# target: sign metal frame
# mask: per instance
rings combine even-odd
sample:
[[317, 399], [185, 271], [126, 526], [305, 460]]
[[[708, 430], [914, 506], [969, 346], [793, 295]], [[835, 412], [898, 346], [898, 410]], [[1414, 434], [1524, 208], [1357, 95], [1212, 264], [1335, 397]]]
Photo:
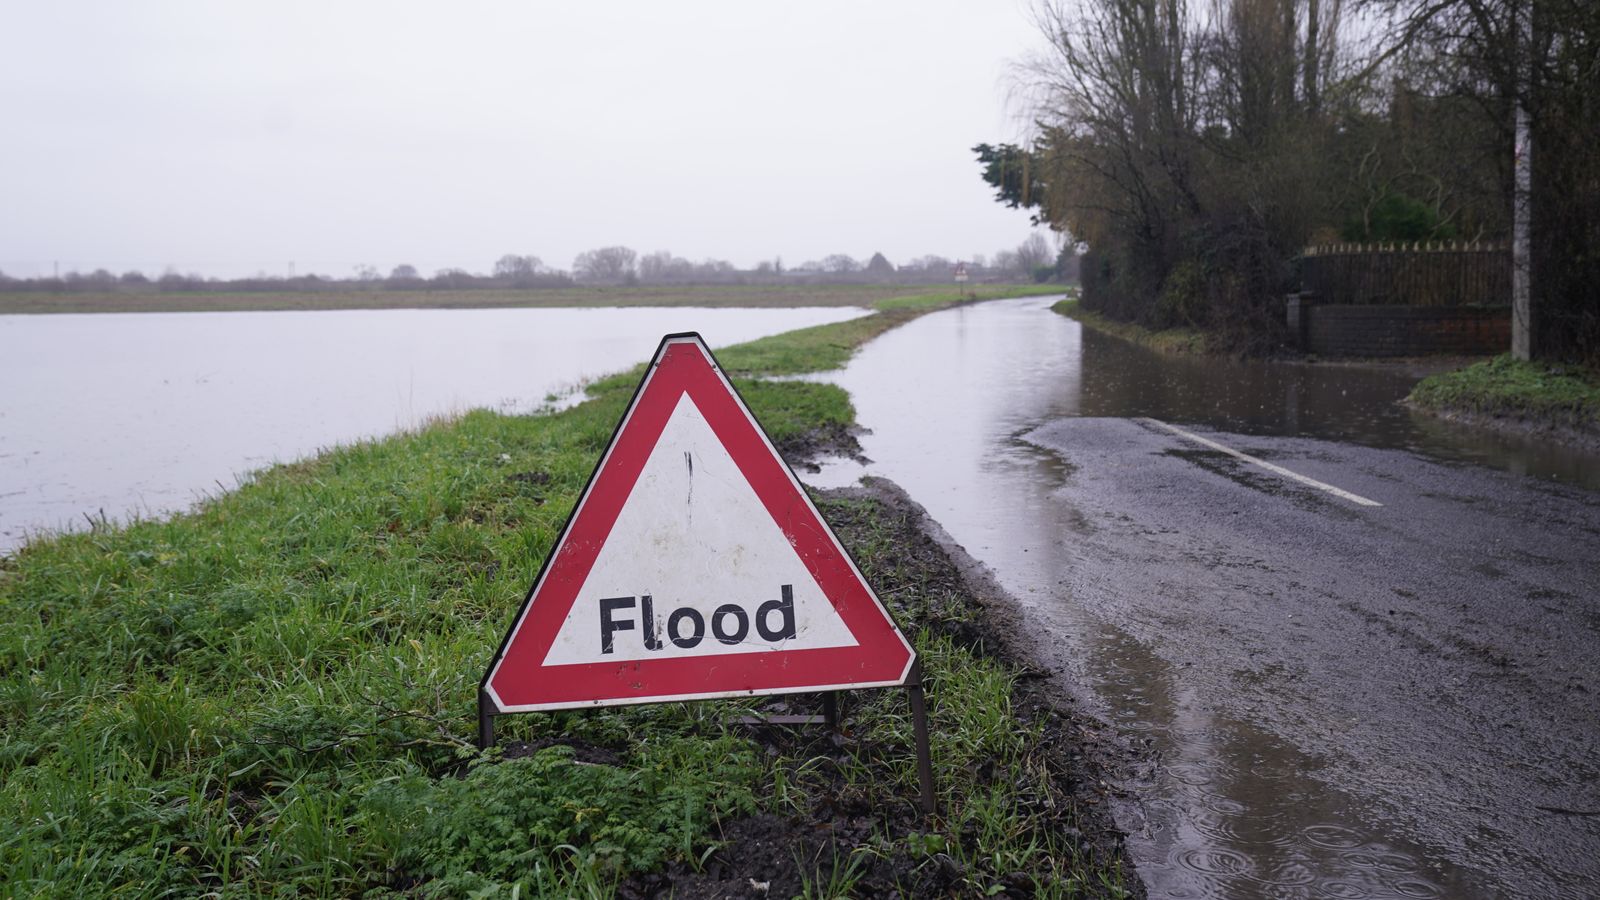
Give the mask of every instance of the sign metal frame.
[[[664, 335], [571, 512], [545, 558], [533, 584], [485, 670], [478, 689], [479, 747], [487, 748], [494, 743], [494, 717], [513, 713], [790, 693], [822, 693], [826, 715], [822, 718], [830, 728], [837, 727], [837, 690], [898, 687], [906, 688], [912, 711], [923, 810], [932, 816], [936, 808], [920, 661], [886, 605], [873, 592], [848, 549], [840, 543], [804, 489], [698, 332], [682, 332]], [[906, 652], [906, 665], [894, 676], [829, 684], [805, 684], [749, 689], [701, 691], [643, 696], [614, 695], [597, 699], [568, 699], [542, 703], [504, 704], [490, 685], [544, 585], [595, 490], [668, 351], [676, 344], [694, 344], [769, 454], [820, 528], [824, 539], [830, 543]], [[680, 657], [671, 661], [680, 667], [708, 657]], [[808, 724], [816, 719], [806, 717], [773, 724]], [[785, 650], [766, 653], [819, 653], [823, 650]], [[592, 663], [587, 666], [618, 668], [618, 663]], [[615, 520], [614, 512], [604, 526], [607, 535]], [[726, 444], [727, 438], [719, 432], [718, 439]], [[824, 586], [824, 594], [833, 600], [828, 588]], [[755, 659], [766, 654], [754, 653], [748, 655]], [[647, 459], [653, 445], [644, 449]]]

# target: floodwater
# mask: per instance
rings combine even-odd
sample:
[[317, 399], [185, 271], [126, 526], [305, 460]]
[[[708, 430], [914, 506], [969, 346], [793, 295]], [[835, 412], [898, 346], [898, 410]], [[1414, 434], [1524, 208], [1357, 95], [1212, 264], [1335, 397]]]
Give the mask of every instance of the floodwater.
[[620, 371], [647, 359], [663, 334], [698, 329], [715, 347], [865, 314], [854, 308], [747, 309], [603, 308], [102, 314], [0, 317], [0, 553], [19, 546], [29, 533], [82, 526], [88, 516], [118, 518], [180, 510], [206, 495], [228, 489], [246, 472], [307, 456], [321, 448], [420, 426], [430, 419], [480, 407], [526, 413], [570, 393], [587, 379]]
[[863, 474], [881, 474], [902, 486], [1018, 600], [1070, 671], [1068, 686], [1085, 686], [1084, 701], [1135, 746], [1148, 746], [1160, 763], [1135, 772], [1129, 787], [1147, 801], [1118, 811], [1137, 867], [1153, 897], [1472, 897], [1498, 895], [1483, 874], [1453, 865], [1445, 850], [1408, 841], [1376, 807], [1318, 779], [1319, 761], [1250, 721], [1220, 713], [1183, 669], [1119, 627], [1114, 616], [1085, 608], [1062, 590], [1062, 573], [1077, 564], [1070, 537], [1082, 527], [1077, 510], [1060, 496], [1073, 471], [1060, 457], [1023, 438], [1037, 426], [1065, 417], [1148, 417], [1246, 434], [1312, 437], [1407, 450], [1464, 466], [1488, 465], [1539, 478], [1594, 485], [1600, 468], [1594, 455], [1541, 449], [1528, 442], [1485, 437], [1408, 413], [1394, 402], [1406, 395], [1418, 376], [1400, 370], [1166, 358], [1097, 334], [1047, 310], [1054, 297], [978, 304], [926, 316], [873, 341], [833, 380], [850, 391], [862, 426], [866, 467], [841, 460], [804, 479], [818, 487], [852, 483]]

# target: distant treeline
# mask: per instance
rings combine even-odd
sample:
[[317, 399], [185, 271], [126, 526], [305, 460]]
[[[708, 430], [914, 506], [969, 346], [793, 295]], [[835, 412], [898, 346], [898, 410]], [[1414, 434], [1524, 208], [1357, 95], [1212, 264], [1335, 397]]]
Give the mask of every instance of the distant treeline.
[[494, 289], [550, 289], [586, 285], [661, 285], [886, 284], [950, 283], [961, 264], [971, 282], [1071, 280], [1076, 277], [1076, 257], [1071, 246], [1056, 252], [1040, 235], [1033, 235], [1016, 248], [957, 261], [931, 254], [895, 266], [880, 252], [863, 261], [841, 253], [787, 268], [779, 257], [742, 270], [727, 261], [711, 259], [695, 262], [661, 251], [642, 256], [624, 246], [603, 247], [579, 254], [570, 270], [551, 268], [535, 255], [505, 254], [485, 273], [446, 267], [426, 276], [409, 264], [396, 265], [386, 275], [373, 266], [358, 266], [348, 278], [317, 274], [219, 279], [169, 268], [155, 278], [136, 270], [118, 274], [102, 268], [88, 272], [70, 271], [59, 276], [14, 279], [0, 272], [0, 293], [49, 293], [330, 292], [360, 290], [412, 291]]

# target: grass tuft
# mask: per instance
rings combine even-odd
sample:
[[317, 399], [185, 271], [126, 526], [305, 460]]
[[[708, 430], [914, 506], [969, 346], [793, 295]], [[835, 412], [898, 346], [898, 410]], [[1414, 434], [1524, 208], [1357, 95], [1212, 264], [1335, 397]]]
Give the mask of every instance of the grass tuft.
[[1083, 308], [1079, 299], [1074, 295], [1051, 306], [1052, 311], [1078, 321], [1086, 327], [1168, 355], [1199, 355], [1211, 352], [1206, 334], [1196, 329], [1180, 328], [1153, 330], [1137, 324], [1115, 320]]
[[1600, 435], [1600, 374], [1575, 366], [1515, 360], [1507, 354], [1454, 371], [1431, 376], [1417, 384], [1407, 401], [1419, 409], [1444, 413], [1466, 413], [1479, 416], [1520, 420]]

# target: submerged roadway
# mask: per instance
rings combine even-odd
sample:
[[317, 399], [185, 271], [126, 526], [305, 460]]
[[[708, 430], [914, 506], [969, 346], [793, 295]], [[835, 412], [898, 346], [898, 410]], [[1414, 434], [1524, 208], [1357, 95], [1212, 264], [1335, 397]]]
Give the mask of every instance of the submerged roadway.
[[[857, 403], [868, 467], [902, 485], [1021, 605], [1028, 641], [1067, 695], [1107, 721], [1126, 754], [1127, 805], [1119, 812], [1142, 881], [1156, 897], [1591, 897], [1600, 890], [1600, 492], [1582, 486], [1597, 460], [1474, 437], [1413, 418], [1394, 404], [1415, 378], [1393, 370], [1166, 360], [1112, 342], [1048, 311], [1049, 301], [1020, 299], [928, 315], [869, 344], [837, 379]], [[855, 480], [862, 468], [840, 463], [809, 480], [823, 484]]]

